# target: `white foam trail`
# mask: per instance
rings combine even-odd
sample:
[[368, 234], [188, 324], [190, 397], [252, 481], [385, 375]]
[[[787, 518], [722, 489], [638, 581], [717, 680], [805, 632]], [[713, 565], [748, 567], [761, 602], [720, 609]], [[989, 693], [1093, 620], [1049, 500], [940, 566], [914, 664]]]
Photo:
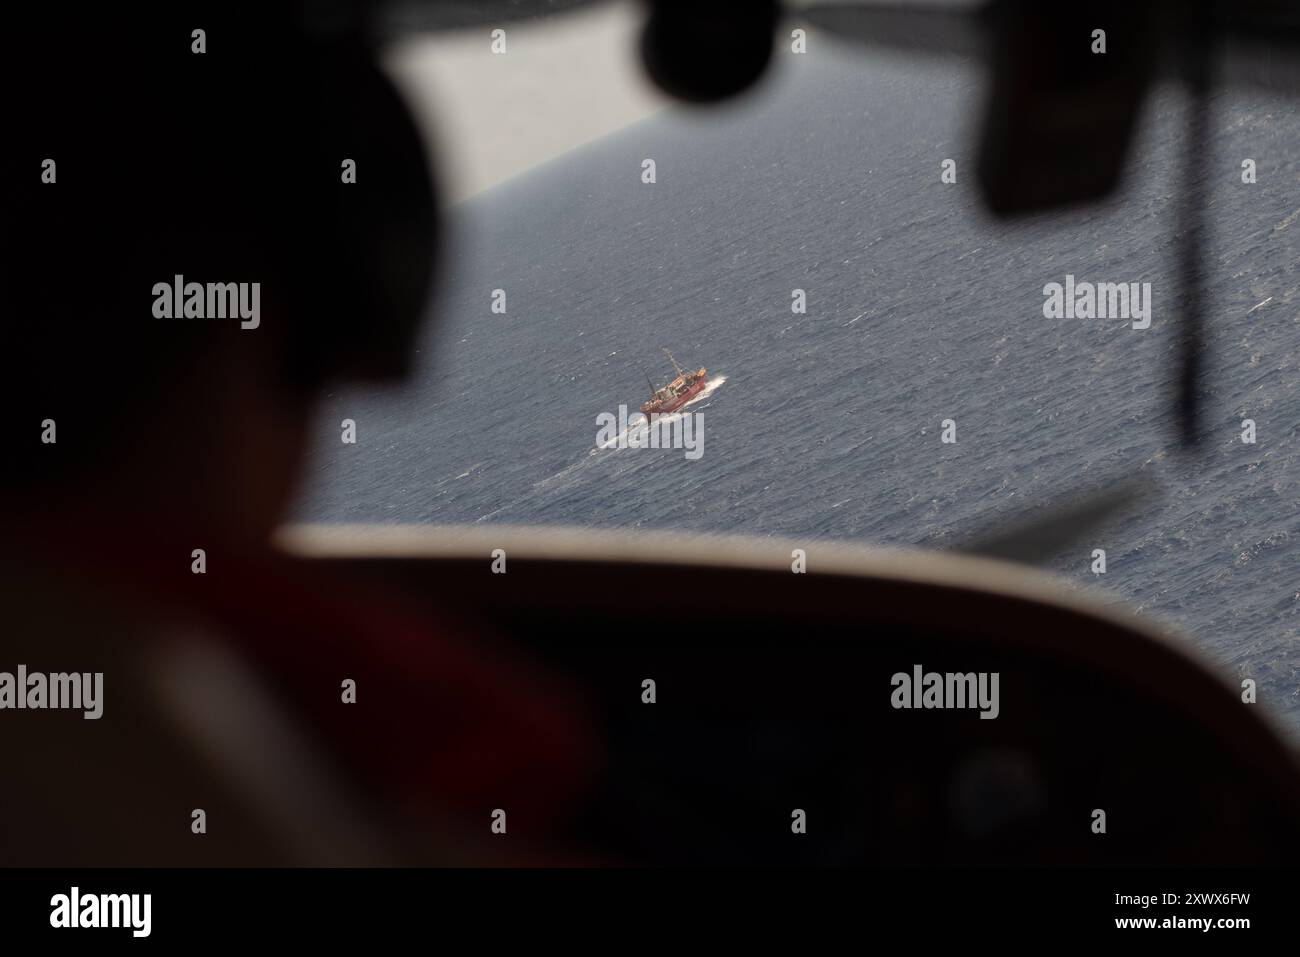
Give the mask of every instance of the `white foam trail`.
[[[625, 439], [634, 434], [639, 435], [648, 430], [648, 421], [642, 412], [630, 413], [628, 425], [622, 434], [603, 444], [599, 444], [588, 454], [595, 454], [599, 451], [628, 447]], [[660, 416], [659, 421], [670, 426], [683, 415], [686, 409], [710, 396], [727, 381], [727, 375], [719, 375], [707, 381], [704, 389], [679, 409], [666, 416]]]
[[[610, 443], [590, 449], [587, 455], [569, 465], [552, 475], [533, 483], [533, 491], [547, 490], [565, 481], [576, 472], [589, 467], [595, 463], [594, 457], [604, 450], [617, 447], [620, 439], [615, 439]], [[670, 422], [675, 418], [680, 418], [686, 408], [708, 398], [727, 381], [727, 376], [719, 375], [707, 381], [704, 389], [679, 410], [660, 420]], [[647, 429], [648, 423], [641, 412], [635, 412], [630, 415], [629, 426], [620, 438], [636, 431]], [[476, 523], [486, 522], [524, 499], [518, 499], [512, 502], [506, 503], [476, 519]], [[469, 471], [473, 473], [480, 465], [476, 465]]]
[[1274, 233], [1279, 232], [1287, 228], [1295, 222], [1300, 216], [1300, 210], [1299, 208], [1273, 227]]

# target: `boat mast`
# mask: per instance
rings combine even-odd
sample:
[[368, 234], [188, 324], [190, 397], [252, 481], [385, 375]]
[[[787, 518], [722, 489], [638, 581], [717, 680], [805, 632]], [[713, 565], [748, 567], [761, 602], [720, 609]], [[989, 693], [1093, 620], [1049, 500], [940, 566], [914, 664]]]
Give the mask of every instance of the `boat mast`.
[[669, 358], [678, 377], [685, 376], [686, 373], [668, 350], [664, 348], [665, 355]]

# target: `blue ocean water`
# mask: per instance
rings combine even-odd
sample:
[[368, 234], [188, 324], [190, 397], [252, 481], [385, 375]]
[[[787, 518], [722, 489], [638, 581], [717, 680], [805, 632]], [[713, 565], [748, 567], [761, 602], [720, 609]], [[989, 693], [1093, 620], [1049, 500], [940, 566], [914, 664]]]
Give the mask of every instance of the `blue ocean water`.
[[[1122, 195], [1108, 205], [1005, 225], [982, 213], [973, 185], [973, 128], [982, 110], [983, 78], [973, 66], [875, 58], [844, 52], [785, 58], [773, 78], [741, 103], [716, 112], [668, 111], [531, 171], [450, 210], [448, 261], [416, 376], [401, 389], [331, 394], [321, 412], [314, 458], [297, 517], [322, 522], [550, 524], [744, 533], [956, 548], [975, 530], [1042, 514], [1048, 504], [1143, 473], [1164, 491], [1050, 565], [1072, 581], [1101, 587], [1176, 626], [1230, 678], [1254, 677], [1263, 703], [1300, 742], [1300, 375], [1300, 277], [1300, 114], [1288, 100], [1234, 92], [1216, 95], [1210, 181], [1208, 442], [1195, 458], [1175, 452], [1170, 380], [1176, 351], [1175, 218], [1181, 190], [1182, 100], [1164, 90], [1149, 105]], [[704, 366], [727, 381], [690, 410], [704, 413], [704, 456], [692, 462], [679, 451], [596, 450], [596, 416], [645, 399], [647, 370], [660, 385], [671, 373], [662, 346], [691, 368]], [[1071, 274], [1084, 281], [1152, 283], [1152, 327], [1138, 332], [1121, 319], [1044, 319], [1043, 286]], [[339, 444], [338, 421], [357, 420], [359, 445]], [[1092, 547], [1107, 549], [1108, 574], [1090, 573]], [[957, 160], [958, 184], [940, 184], [942, 159]], [[1258, 184], [1241, 183], [1241, 160], [1257, 161]], [[957, 421], [957, 444], [939, 442], [940, 422]], [[1243, 418], [1257, 422], [1258, 444], [1239, 441]], [[807, 290], [807, 314], [791, 313], [792, 289]], [[506, 290], [507, 314], [491, 313], [491, 290]], [[656, 160], [657, 183], [640, 182], [644, 158]]]

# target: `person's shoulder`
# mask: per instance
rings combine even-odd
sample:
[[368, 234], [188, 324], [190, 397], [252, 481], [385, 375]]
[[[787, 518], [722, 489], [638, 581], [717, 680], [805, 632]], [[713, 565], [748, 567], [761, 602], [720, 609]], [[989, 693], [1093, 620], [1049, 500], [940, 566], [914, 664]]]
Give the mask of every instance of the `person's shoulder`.
[[[0, 864], [49, 866], [224, 865], [323, 863], [317, 851], [326, 846], [347, 863], [371, 863], [382, 855], [365, 846], [365, 828], [346, 812], [338, 782], [310, 756], [310, 747], [209, 622], [159, 614], [92, 586], [76, 587], [67, 577], [8, 561], [0, 565], [0, 751], [28, 784], [0, 790]], [[331, 833], [331, 843], [316, 845], [295, 828]]]

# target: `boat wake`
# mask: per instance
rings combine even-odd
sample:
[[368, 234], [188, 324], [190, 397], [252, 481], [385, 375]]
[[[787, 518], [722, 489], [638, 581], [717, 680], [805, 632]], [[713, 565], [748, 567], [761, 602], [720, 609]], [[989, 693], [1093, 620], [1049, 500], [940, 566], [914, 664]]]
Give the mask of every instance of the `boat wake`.
[[[502, 505], [475, 520], [476, 524], [489, 522], [500, 513], [506, 512], [521, 502], [534, 500], [537, 495], [547, 493], [565, 484], [578, 474], [595, 465], [597, 461], [596, 457], [603, 451], [618, 447], [627, 436], [648, 430], [648, 422], [643, 414], [638, 411], [631, 413], [627, 427], [619, 437], [589, 450], [588, 454], [556, 473], [533, 483], [531, 495]], [[727, 381], [727, 376], [719, 375], [706, 382], [704, 389], [676, 411], [661, 417], [660, 421], [669, 425], [675, 420], [680, 418], [688, 408], [709, 398]]]
[[[648, 431], [649, 423], [647, 417], [638, 411], [629, 415], [627, 428], [619, 435], [609, 441], [599, 444], [588, 453], [593, 456], [604, 450], [628, 447], [628, 438], [635, 435], [638, 439]], [[659, 421], [669, 427], [684, 414], [692, 406], [708, 398], [727, 381], [727, 376], [719, 375], [707, 381], [703, 389], [679, 409], [669, 414], [660, 416]]]

